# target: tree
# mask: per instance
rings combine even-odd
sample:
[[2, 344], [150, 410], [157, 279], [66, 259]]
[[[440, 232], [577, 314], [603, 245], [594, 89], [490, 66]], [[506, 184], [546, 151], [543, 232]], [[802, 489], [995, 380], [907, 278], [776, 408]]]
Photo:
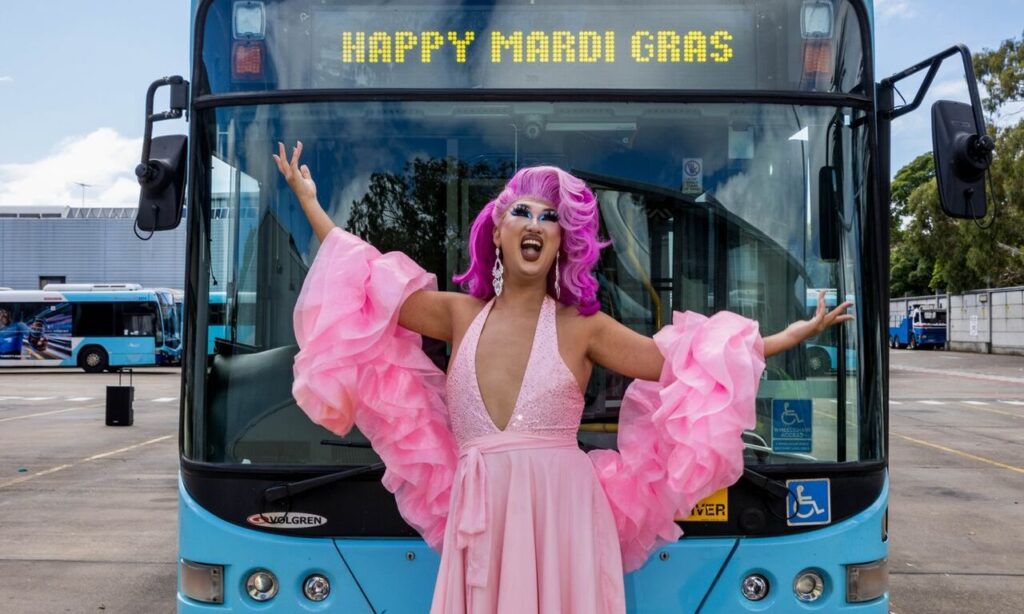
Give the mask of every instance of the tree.
[[1013, 39], [1005, 40], [996, 50], [986, 50], [974, 56], [974, 63], [978, 79], [988, 92], [988, 96], [982, 103], [988, 113], [995, 113], [1006, 104], [1024, 99], [1024, 41]]
[[363, 238], [382, 251], [400, 250], [426, 269], [441, 274], [446, 270], [449, 249], [464, 249], [469, 228], [459, 228], [459, 219], [447, 219], [447, 207], [437, 205], [445, 202], [453, 192], [468, 201], [467, 219], [472, 220], [487, 201], [497, 195], [512, 171], [511, 162], [500, 161], [493, 163], [482, 161], [471, 164], [453, 159], [430, 158], [426, 159], [417, 158], [405, 164], [401, 172], [378, 172], [371, 175], [369, 189], [360, 199], [354, 201], [345, 229]]

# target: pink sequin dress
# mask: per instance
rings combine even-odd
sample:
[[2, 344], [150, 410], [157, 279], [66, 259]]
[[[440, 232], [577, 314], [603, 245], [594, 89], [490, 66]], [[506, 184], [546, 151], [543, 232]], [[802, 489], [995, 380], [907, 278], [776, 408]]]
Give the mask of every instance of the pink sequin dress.
[[384, 253], [337, 228], [325, 240], [306, 279], [295, 310], [295, 329], [300, 351], [295, 360], [293, 395], [312, 420], [343, 436], [356, 424], [388, 467], [382, 483], [394, 494], [401, 514], [442, 556], [431, 611], [436, 614], [593, 614], [625, 611], [623, 573], [639, 568], [656, 548], [681, 537], [675, 518], [686, 514], [700, 499], [738, 480], [743, 468], [741, 431], [754, 427], [754, 397], [763, 365], [763, 345], [754, 322], [724, 311], [710, 318], [691, 313], [678, 314], [654, 339], [666, 360], [658, 382], [635, 381], [626, 392], [620, 411], [618, 450], [580, 451], [575, 440], [583, 407], [582, 393], [558, 352], [554, 300], [547, 297], [541, 310], [524, 379], [507, 428], [499, 430], [488, 415], [477, 384], [475, 365], [477, 341], [493, 303], [488, 303], [469, 327], [446, 377], [421, 350], [419, 336], [396, 325], [400, 305], [413, 292], [434, 286], [434, 278], [400, 252]]

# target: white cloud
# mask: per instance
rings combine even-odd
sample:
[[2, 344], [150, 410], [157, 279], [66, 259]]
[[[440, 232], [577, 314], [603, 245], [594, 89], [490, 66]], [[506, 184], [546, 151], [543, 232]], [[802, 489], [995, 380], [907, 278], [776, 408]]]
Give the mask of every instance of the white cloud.
[[962, 98], [968, 100], [968, 86], [965, 79], [961, 74], [958, 78], [939, 82], [933, 84], [928, 94], [933, 98], [950, 99], [948, 98], [958, 99]]
[[53, 205], [79, 205], [82, 201], [82, 189], [76, 182], [91, 184], [85, 190], [85, 205], [90, 206], [137, 206], [139, 188], [133, 173], [141, 155], [141, 138], [130, 138], [121, 135], [111, 128], [101, 128], [87, 135], [68, 138], [58, 144], [50, 154], [39, 160], [29, 163], [0, 165], [0, 206]]
[[14, 81], [13, 77], [9, 76], [0, 76], [0, 82], [12, 82]]
[[893, 18], [908, 18], [916, 15], [916, 11], [912, 0], [877, 0], [874, 4], [876, 15], [884, 19]]

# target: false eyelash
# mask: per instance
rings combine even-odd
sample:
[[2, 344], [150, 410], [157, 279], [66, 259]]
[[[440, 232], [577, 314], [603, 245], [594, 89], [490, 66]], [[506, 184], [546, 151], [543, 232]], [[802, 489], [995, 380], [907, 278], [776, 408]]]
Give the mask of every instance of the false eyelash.
[[558, 222], [560, 218], [557, 212], [553, 210], [546, 210], [539, 216], [539, 221], [549, 220], [554, 222]]
[[512, 208], [511, 215], [526, 217], [528, 219], [532, 219], [533, 215], [529, 208], [526, 205], [520, 204]]

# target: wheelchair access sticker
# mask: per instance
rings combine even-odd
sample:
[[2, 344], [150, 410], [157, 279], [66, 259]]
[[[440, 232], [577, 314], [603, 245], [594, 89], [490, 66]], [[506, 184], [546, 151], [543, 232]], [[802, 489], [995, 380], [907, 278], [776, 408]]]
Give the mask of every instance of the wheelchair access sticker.
[[827, 477], [818, 479], [803, 479], [787, 480], [786, 485], [789, 491], [787, 498], [787, 526], [825, 525], [831, 523], [830, 494], [830, 481]]
[[777, 452], [785, 452], [808, 453], [812, 451], [813, 438], [812, 431], [812, 402], [808, 399], [774, 399], [772, 405], [772, 449]]

